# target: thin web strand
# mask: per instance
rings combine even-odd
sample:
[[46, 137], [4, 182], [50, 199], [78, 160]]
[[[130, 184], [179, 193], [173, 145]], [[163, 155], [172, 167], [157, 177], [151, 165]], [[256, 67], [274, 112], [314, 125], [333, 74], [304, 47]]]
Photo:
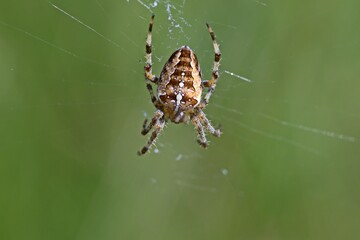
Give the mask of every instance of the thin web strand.
[[2, 25], [10, 28], [26, 35], [49, 46], [57, 50], [67, 54], [75, 58], [89, 62], [105, 67], [116, 69], [118, 69], [115, 67], [105, 63], [99, 62], [95, 60], [80, 56], [68, 50], [56, 45], [33, 34], [25, 30], [15, 26], [9, 24], [2, 21], [0, 21], [0, 25], [1, 23]]
[[224, 72], [230, 75], [245, 81], [250, 83], [251, 82], [253, 81], [247, 78], [234, 73], [227, 70], [224, 70]]
[[356, 138], [352, 136], [348, 136], [344, 134], [337, 133], [332, 131], [311, 127], [300, 124], [292, 123], [273, 117], [263, 113], [258, 113], [258, 115], [262, 117], [275, 122], [281, 125], [301, 130], [324, 136], [331, 138], [334, 138], [340, 140], [351, 142], [355, 142]]
[[58, 6], [54, 4], [50, 1], [49, 0], [49, 4], [55, 8], [55, 9], [59, 11], [73, 20], [77, 22], [89, 30], [93, 32], [108, 42], [115, 46], [119, 48], [123, 51], [128, 55], [130, 54], [125, 50], [125, 49], [115, 42], [99, 32], [93, 28], [83, 22], [74, 16], [64, 10]]

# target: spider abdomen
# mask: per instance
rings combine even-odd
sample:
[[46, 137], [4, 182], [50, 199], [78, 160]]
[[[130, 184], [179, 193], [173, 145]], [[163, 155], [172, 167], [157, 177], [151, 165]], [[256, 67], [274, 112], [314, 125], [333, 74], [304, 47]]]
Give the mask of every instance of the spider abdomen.
[[164, 105], [164, 112], [167, 118], [175, 122], [179, 122], [184, 114], [185, 111], [190, 110], [197, 106], [200, 102], [202, 92], [201, 81], [201, 72], [197, 58], [194, 52], [187, 46], [183, 46], [172, 54], [166, 64], [165, 64], [160, 76], [160, 82], [158, 86], [158, 95], [159, 99]]

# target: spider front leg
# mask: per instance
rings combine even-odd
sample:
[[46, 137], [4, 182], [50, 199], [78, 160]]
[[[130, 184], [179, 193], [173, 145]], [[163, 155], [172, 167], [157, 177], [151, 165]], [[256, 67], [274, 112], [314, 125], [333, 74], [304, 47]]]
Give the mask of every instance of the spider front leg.
[[164, 115], [162, 111], [158, 110], [157, 110], [150, 123], [147, 126], [148, 119], [145, 119], [143, 124], [143, 128], [141, 132], [142, 135], [146, 135], [163, 116]]
[[138, 151], [138, 155], [142, 155], [146, 153], [147, 153], [150, 148], [155, 142], [160, 133], [163, 129], [165, 125], [165, 121], [164, 118], [161, 118], [157, 120], [155, 126], [154, 124], [154, 128], [155, 128], [146, 144], [142, 149]]
[[216, 137], [220, 137], [221, 136], [221, 132], [220, 128], [214, 128], [211, 123], [206, 116], [204, 112], [200, 109], [199, 110], [199, 119], [202, 125], [204, 125], [208, 131], [209, 132]]
[[219, 47], [219, 45], [216, 40], [214, 32], [208, 24], [206, 24], [211, 37], [212, 38], [215, 55], [213, 68], [212, 73], [212, 79], [203, 81], [202, 84], [204, 87], [208, 88], [208, 92], [206, 94], [199, 107], [204, 108], [209, 102], [209, 100], [211, 96], [215, 89], [219, 75], [219, 64], [221, 57], [221, 53]]
[[204, 128], [199, 118], [195, 116], [192, 119], [192, 123], [195, 127], [196, 132], [197, 130], [197, 141], [201, 147], [206, 148], [207, 148], [208, 145], [205, 133]]

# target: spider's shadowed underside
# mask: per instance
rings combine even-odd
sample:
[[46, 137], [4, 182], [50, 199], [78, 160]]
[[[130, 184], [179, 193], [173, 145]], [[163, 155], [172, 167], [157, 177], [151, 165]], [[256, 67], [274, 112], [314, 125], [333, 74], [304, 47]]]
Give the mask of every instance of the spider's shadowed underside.
[[[152, 15], [146, 41], [146, 64], [144, 68], [147, 87], [153, 103], [157, 110], [149, 123], [145, 118], [141, 134], [145, 135], [152, 130], [151, 136], [146, 144], [138, 153], [140, 155], [147, 153], [150, 148], [155, 142], [160, 133], [163, 129], [167, 121], [178, 123], [188, 123], [190, 122], [194, 125], [198, 135], [197, 140], [200, 145], [205, 148], [209, 145], [204, 131], [207, 131], [216, 137], [220, 137], [221, 133], [220, 129], [214, 128], [204, 113], [202, 109], [207, 106], [210, 98], [215, 89], [219, 75], [218, 71], [221, 54], [218, 43], [216, 41], [215, 35], [210, 26], [206, 24], [212, 39], [215, 53], [214, 63], [212, 73], [212, 78], [209, 80], [203, 80], [201, 74], [200, 67], [196, 56], [192, 49], [187, 46], [182, 46], [172, 54], [164, 66], [159, 78], [152, 74], [152, 29], [154, 21], [154, 15]], [[157, 96], [155, 96], [151, 83], [157, 84]], [[202, 98], [202, 91], [203, 87], [207, 89], [206, 95]]]

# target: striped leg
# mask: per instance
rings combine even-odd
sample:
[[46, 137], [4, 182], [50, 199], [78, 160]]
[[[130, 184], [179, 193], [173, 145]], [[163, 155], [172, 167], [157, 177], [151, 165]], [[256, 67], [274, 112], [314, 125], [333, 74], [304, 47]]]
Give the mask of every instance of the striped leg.
[[211, 96], [215, 89], [219, 75], [218, 71], [219, 69], [219, 64], [221, 57], [221, 53], [219, 47], [219, 45], [216, 40], [214, 32], [208, 24], [206, 24], [209, 32], [211, 36], [213, 43], [215, 54], [213, 69], [212, 74], [212, 79], [207, 81], [203, 81], [203, 83], [202, 83], [204, 87], [208, 88], [208, 91], [205, 96], [201, 104], [200, 103], [200, 108], [202, 108], [206, 106], [209, 102], [209, 100]]
[[217, 137], [220, 137], [221, 133], [221, 130], [218, 128], [219, 129], [215, 129], [207, 118], [202, 110], [199, 110], [199, 118], [202, 125], [204, 125], [207, 130], [213, 135]]
[[197, 137], [197, 141], [200, 145], [201, 147], [206, 148], [207, 148], [208, 144], [207, 143], [206, 134], [205, 136], [204, 128], [202, 124], [200, 119], [196, 117], [195, 116], [192, 120], [192, 124], [195, 126], [195, 130], [196, 130], [198, 134]]
[[154, 126], [154, 128], [155, 128], [146, 144], [142, 149], [138, 151], [138, 155], [142, 155], [148, 152], [148, 151], [155, 142], [160, 133], [163, 129], [165, 125], [165, 121], [163, 118], [159, 118]]
[[148, 119], [145, 119], [144, 123], [143, 124], [143, 128], [141, 132], [142, 135], [146, 135], [154, 126], [158, 121], [159, 119], [163, 117], [163, 115], [164, 115], [162, 111], [158, 110], [157, 110], [150, 123], [147, 126]]
[[144, 68], [146, 82], [147, 88], [150, 94], [151, 98], [152, 101], [155, 106], [159, 105], [158, 101], [154, 93], [151, 83], [152, 82], [157, 84], [159, 80], [159, 78], [152, 74], [152, 29], [155, 15], [153, 14], [150, 21], [147, 35], [146, 44], [146, 64]]

